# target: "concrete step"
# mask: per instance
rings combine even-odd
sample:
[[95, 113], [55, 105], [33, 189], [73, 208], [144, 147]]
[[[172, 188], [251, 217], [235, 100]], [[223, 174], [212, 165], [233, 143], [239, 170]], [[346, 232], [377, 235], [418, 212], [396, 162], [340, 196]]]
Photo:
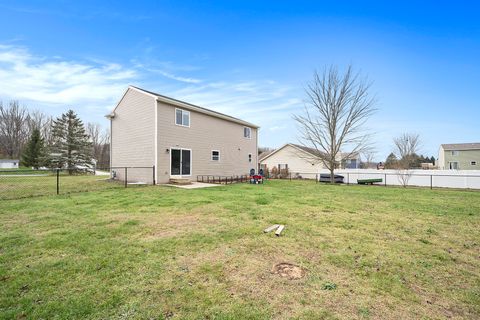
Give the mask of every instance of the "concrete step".
[[187, 178], [171, 178], [170, 181], [170, 183], [174, 184], [183, 185], [187, 185], [191, 184], [191, 180]]

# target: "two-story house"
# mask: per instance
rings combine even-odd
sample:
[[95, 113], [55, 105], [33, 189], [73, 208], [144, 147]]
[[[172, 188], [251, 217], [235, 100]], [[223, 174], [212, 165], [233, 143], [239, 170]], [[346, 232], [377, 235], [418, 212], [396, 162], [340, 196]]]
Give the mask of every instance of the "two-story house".
[[[110, 119], [111, 142], [110, 147], [111, 167], [155, 167], [153, 174], [157, 183], [167, 183], [172, 179], [183, 179], [196, 180], [197, 175], [231, 176], [248, 174], [251, 168], [257, 169], [258, 126], [234, 117], [132, 86], [129, 86], [114, 110], [106, 117]], [[128, 181], [143, 181], [148, 182], [152, 180], [152, 171], [142, 170], [129, 170]], [[122, 180], [123, 170], [117, 170], [116, 175]]]
[[458, 144], [442, 144], [439, 149], [438, 166], [439, 169], [443, 169], [464, 170], [480, 170], [480, 143], [460, 143]]

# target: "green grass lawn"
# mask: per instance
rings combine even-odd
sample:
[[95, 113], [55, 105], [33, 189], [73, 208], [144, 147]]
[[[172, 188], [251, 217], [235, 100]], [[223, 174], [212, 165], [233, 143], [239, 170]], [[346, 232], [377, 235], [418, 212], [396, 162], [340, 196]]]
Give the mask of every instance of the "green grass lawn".
[[[288, 319], [370, 319], [423, 319], [458, 318], [471, 319], [480, 317], [480, 192], [355, 186], [322, 185], [307, 181], [271, 181], [264, 185], [238, 184], [205, 189], [187, 190], [159, 186], [108, 190], [59, 196], [0, 201], [0, 319], [150, 319]], [[306, 270], [303, 279], [290, 280], [272, 272], [274, 265], [284, 262], [294, 264]], [[275, 223], [286, 224], [282, 237], [262, 233], [263, 228]]]
[[[22, 173], [18, 173], [7, 175], [0, 173], [0, 200], [7, 200], [25, 198], [38, 196], [55, 195], [57, 191], [56, 173], [48, 171], [32, 171], [27, 174]], [[107, 181], [109, 176], [81, 175], [75, 175], [69, 176], [66, 172], [61, 172], [59, 179], [59, 193], [64, 194], [80, 192], [93, 191], [115, 188], [122, 188], [124, 185], [120, 182], [113, 182]]]

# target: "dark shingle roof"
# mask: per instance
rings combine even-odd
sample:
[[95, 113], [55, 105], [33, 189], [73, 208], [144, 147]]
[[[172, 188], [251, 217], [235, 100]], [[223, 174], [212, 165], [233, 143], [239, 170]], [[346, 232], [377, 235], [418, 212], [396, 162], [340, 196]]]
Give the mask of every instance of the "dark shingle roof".
[[476, 150], [480, 149], [480, 143], [460, 143], [456, 144], [444, 144], [440, 145], [442, 146], [444, 150]]
[[302, 150], [315, 156], [321, 156], [319, 155], [323, 154], [314, 148], [304, 146], [296, 144], [290, 144]]
[[265, 158], [271, 154], [272, 153], [276, 151], [277, 150], [269, 150], [271, 151], [266, 151], [262, 152], [259, 156], [259, 161], [263, 160]]

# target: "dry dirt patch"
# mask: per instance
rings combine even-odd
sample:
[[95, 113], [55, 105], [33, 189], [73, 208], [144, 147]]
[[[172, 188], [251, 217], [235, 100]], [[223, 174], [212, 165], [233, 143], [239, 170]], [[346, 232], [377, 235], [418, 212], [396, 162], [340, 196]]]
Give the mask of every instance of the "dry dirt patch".
[[145, 231], [140, 238], [147, 240], [152, 240], [177, 236], [191, 232], [205, 231], [214, 226], [219, 224], [219, 219], [209, 216], [194, 214], [190, 214], [188, 215], [180, 215], [152, 221], [148, 221], [145, 225]]
[[278, 264], [274, 265], [272, 269], [272, 273], [277, 274], [282, 277], [286, 278], [290, 280], [295, 280], [300, 279], [304, 277], [306, 273], [304, 269], [298, 266], [288, 263], [283, 262]]

